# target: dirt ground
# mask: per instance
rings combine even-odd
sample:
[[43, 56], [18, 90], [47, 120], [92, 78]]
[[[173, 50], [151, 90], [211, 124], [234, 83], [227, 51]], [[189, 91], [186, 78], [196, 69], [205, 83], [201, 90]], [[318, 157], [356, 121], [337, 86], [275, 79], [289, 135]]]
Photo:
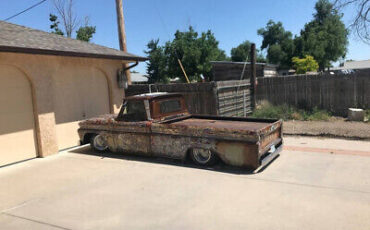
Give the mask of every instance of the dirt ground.
[[283, 130], [284, 134], [293, 135], [319, 136], [335, 137], [355, 139], [359, 139], [370, 140], [370, 123], [360, 122], [353, 122], [347, 121], [342, 118], [338, 118], [328, 121], [285, 121], [283, 126]]

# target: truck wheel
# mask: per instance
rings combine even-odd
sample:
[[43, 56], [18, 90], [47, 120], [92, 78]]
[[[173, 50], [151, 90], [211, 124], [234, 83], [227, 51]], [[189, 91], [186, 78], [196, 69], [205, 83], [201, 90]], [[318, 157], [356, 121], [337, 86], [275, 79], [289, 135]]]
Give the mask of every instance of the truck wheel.
[[191, 148], [190, 154], [193, 161], [195, 163], [199, 165], [206, 166], [214, 165], [216, 163], [217, 157], [211, 150], [207, 149], [197, 148], [193, 148], [192, 150]]
[[90, 139], [90, 145], [93, 150], [101, 152], [107, 150], [108, 148], [108, 146], [104, 137], [98, 134], [94, 134]]

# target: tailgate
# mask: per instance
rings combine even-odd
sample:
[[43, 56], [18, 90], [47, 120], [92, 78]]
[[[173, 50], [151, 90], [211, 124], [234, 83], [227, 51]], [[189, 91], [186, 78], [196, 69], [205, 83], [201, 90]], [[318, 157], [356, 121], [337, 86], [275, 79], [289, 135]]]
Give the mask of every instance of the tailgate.
[[265, 127], [259, 131], [258, 135], [260, 136], [260, 154], [262, 154], [269, 150], [270, 147], [277, 142], [281, 142], [282, 136], [282, 121], [280, 120], [270, 124], [266, 124], [266, 127]]
[[283, 144], [282, 139], [282, 121], [280, 120], [263, 129], [260, 133], [260, 139], [258, 155], [259, 162], [260, 166], [253, 172], [258, 172], [262, 170], [264, 168], [277, 157], [282, 149]]

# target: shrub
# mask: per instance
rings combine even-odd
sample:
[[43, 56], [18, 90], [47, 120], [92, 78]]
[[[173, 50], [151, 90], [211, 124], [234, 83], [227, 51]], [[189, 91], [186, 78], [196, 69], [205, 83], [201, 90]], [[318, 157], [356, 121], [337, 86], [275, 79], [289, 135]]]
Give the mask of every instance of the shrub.
[[283, 105], [278, 106], [274, 106], [269, 103], [264, 102], [258, 106], [251, 116], [251, 117], [262, 118], [277, 118], [286, 120], [291, 119], [291, 114], [294, 112], [291, 107], [285, 104]]
[[301, 58], [295, 57], [292, 58], [293, 66], [296, 71], [297, 74], [305, 74], [306, 72], [313, 71], [317, 71], [319, 67], [318, 63], [316, 61], [312, 56], [308, 55], [306, 55], [305, 58], [299, 59]]
[[329, 112], [322, 110], [317, 109], [319, 108], [314, 108], [313, 110], [308, 116], [305, 120], [314, 121], [327, 121], [329, 120], [331, 116]]
[[256, 110], [252, 113], [251, 117], [260, 118], [271, 118], [287, 120], [295, 120], [318, 121], [328, 121], [331, 116], [327, 111], [316, 108], [310, 111], [306, 110], [298, 109], [292, 106], [286, 104], [280, 105], [275, 106], [266, 101], [261, 101], [257, 106]]

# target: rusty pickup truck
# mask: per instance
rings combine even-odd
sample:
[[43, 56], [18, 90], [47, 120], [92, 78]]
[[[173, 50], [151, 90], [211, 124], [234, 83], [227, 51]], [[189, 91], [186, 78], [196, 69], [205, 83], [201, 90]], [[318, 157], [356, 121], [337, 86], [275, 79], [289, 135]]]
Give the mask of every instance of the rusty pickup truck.
[[248, 168], [258, 170], [271, 161], [278, 155], [282, 147], [282, 120], [214, 116], [189, 114], [184, 98], [181, 94], [173, 93], [151, 93], [132, 96], [125, 98], [120, 111], [118, 115], [107, 115], [82, 121], [78, 130], [81, 144], [90, 144], [93, 149], [97, 151], [109, 150], [113, 152], [120, 152], [148, 156], [164, 157], [184, 160], [189, 158], [199, 165], [206, 166], [214, 164], [218, 158], [228, 165]]

